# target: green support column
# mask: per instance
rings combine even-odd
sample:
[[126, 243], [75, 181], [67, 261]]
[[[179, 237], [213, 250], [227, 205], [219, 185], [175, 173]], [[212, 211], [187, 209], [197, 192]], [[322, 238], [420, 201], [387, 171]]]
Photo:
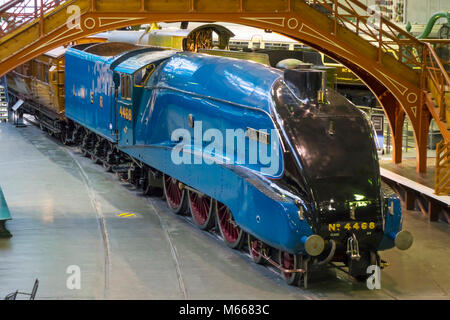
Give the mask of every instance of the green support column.
[[0, 238], [8, 238], [12, 236], [12, 234], [7, 230], [5, 225], [7, 220], [10, 220], [11, 218], [10, 212], [7, 205], [6, 201], [1, 188], [0, 189]]

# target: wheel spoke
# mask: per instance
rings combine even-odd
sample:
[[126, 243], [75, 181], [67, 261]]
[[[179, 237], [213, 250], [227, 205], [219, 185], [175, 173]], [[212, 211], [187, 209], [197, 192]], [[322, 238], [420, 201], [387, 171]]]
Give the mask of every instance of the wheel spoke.
[[218, 204], [218, 209], [219, 225], [220, 229], [225, 241], [229, 243], [229, 244], [233, 244], [238, 241], [242, 233], [240, 227], [235, 224], [231, 212], [228, 207], [222, 204]]
[[210, 219], [212, 198], [205, 195], [201, 195], [194, 191], [189, 191], [189, 197], [191, 212], [193, 218], [198, 225], [202, 228], [208, 228], [212, 226], [209, 223]]
[[166, 190], [166, 194], [168, 201], [169, 204], [172, 209], [176, 209], [180, 206], [182, 198], [182, 190], [179, 189], [177, 181], [173, 179], [169, 176], [165, 176], [164, 182]]

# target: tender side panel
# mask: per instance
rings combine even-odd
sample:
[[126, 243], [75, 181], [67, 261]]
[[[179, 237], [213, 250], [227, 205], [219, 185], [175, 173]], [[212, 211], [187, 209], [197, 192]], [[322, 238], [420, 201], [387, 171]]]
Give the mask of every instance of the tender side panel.
[[65, 73], [66, 116], [111, 141], [115, 141], [114, 135], [116, 127], [115, 123], [114, 106], [114, 94], [112, 72], [109, 67], [109, 65], [104, 58], [73, 49], [69, 49], [66, 53], [66, 69], [71, 71]]

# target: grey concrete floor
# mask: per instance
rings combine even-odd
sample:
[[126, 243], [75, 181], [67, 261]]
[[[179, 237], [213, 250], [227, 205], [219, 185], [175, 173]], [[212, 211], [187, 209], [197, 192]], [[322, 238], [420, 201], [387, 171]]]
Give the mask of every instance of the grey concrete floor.
[[[448, 246], [450, 238], [449, 226], [443, 223], [430, 223], [412, 212], [407, 212], [403, 225], [415, 235], [415, 242], [410, 250], [404, 252], [394, 249], [381, 254], [382, 258], [389, 261], [391, 266], [382, 271], [382, 289], [371, 291], [339, 270], [330, 270], [311, 282], [308, 290], [288, 286], [271, 268], [255, 265], [244, 253], [229, 249], [214, 235], [200, 231], [187, 219], [172, 214], [162, 199], [143, 196], [131, 186], [118, 180], [114, 174], [106, 173], [102, 167], [81, 156], [77, 149], [64, 146], [35, 127], [17, 128], [3, 122], [0, 126], [0, 183], [14, 219], [6, 224], [14, 236], [10, 239], [0, 239], [0, 298], [15, 290], [29, 292], [36, 277], [41, 281], [36, 299], [411, 299], [450, 299], [450, 250]], [[81, 271], [81, 289], [67, 289], [68, 266], [77, 265]], [[131, 218], [119, 218], [120, 213], [134, 213]]]

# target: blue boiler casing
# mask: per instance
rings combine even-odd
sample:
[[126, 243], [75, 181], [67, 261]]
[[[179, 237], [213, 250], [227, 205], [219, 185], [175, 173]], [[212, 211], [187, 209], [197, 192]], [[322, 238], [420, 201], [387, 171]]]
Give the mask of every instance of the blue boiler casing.
[[[226, 138], [226, 130], [253, 128], [276, 129], [271, 116], [271, 98], [270, 94], [273, 84], [280, 76], [280, 71], [251, 62], [186, 53], [176, 53], [161, 65], [148, 80], [141, 98], [141, 103], [134, 110], [134, 145], [122, 146], [121, 150], [151, 166], [212, 197], [225, 204], [230, 208], [237, 223], [246, 231], [256, 235], [272, 246], [298, 252], [304, 247], [299, 238], [313, 234], [306, 220], [300, 220], [297, 207], [292, 200], [282, 197], [257, 182], [262, 165], [238, 164], [239, 151], [236, 147], [233, 155], [234, 161], [219, 165], [196, 164], [203, 152], [209, 158], [223, 160], [224, 151], [209, 153], [204, 151], [209, 141], [197, 146], [194, 140], [197, 130], [203, 133], [210, 129], [216, 129]], [[171, 160], [172, 151], [177, 142], [172, 141], [171, 134], [180, 127], [189, 131], [191, 140], [183, 142], [183, 152], [191, 154], [192, 164], [176, 164]], [[279, 142], [278, 170], [266, 177], [277, 179], [283, 174], [283, 153]], [[193, 116], [195, 123], [193, 129], [188, 123], [189, 114]], [[248, 155], [249, 138], [245, 137], [245, 155]]]

